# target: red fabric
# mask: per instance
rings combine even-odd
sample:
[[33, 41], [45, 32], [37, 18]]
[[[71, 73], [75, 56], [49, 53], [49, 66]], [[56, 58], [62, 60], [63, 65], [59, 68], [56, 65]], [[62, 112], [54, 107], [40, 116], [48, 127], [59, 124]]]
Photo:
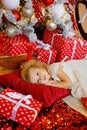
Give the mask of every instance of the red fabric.
[[55, 101], [66, 96], [70, 94], [70, 91], [67, 89], [53, 87], [44, 85], [36, 84], [34, 84], [28, 83], [22, 80], [20, 76], [20, 71], [16, 71], [8, 74], [2, 75], [0, 77], [0, 84], [3, 86], [7, 86], [5, 87], [9, 86], [10, 88], [15, 90], [21, 93], [27, 95], [25, 94], [30, 94], [34, 97], [33, 98], [39, 101], [43, 102], [43, 107], [48, 107], [52, 105]]
[[42, 107], [43, 104], [40, 102], [36, 100], [30, 95], [25, 96], [25, 95], [19, 93], [9, 88], [6, 89], [1, 93], [0, 98], [0, 114], [5, 116], [8, 119], [10, 119], [19, 123], [20, 124], [21, 124], [29, 128], [30, 126], [35, 120]]

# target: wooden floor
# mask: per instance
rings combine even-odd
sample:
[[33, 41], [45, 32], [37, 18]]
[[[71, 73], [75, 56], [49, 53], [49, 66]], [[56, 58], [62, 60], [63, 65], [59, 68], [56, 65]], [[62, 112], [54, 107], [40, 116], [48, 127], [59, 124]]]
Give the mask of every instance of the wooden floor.
[[14, 71], [14, 69], [5, 69], [4, 67], [0, 66], [0, 74], [6, 74]]

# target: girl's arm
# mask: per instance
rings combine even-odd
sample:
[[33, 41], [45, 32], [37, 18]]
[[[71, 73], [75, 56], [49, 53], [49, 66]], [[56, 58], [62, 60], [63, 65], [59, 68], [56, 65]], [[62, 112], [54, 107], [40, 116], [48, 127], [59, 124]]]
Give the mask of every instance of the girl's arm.
[[57, 81], [51, 80], [47, 83], [45, 84], [48, 85], [61, 88], [70, 88], [72, 86], [72, 82], [70, 78], [68, 76], [63, 70], [63, 69], [62, 65], [60, 65], [58, 70], [58, 74], [57, 74], [61, 81]]

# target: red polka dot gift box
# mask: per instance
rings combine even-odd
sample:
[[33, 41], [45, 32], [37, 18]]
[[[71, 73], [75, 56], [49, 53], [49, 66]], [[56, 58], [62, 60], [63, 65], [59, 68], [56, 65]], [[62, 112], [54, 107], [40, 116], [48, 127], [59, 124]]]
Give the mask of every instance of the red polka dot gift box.
[[44, 62], [48, 64], [51, 64], [55, 62], [56, 61], [57, 51], [52, 48], [49, 44], [45, 44], [43, 41], [37, 40], [37, 42], [36, 49], [34, 49], [33, 54], [34, 58], [35, 57], [40, 61]]
[[76, 36], [70, 38], [66, 38], [61, 34], [54, 34], [52, 38], [51, 44], [52, 48], [55, 48], [53, 49], [57, 50], [57, 57], [56, 61], [63, 61], [64, 59], [67, 60], [78, 59], [82, 59], [87, 57], [87, 41], [80, 37]]
[[29, 128], [30, 126], [35, 120], [42, 107], [43, 104], [40, 102], [34, 99], [33, 98], [31, 95], [26, 95], [26, 96], [22, 94], [8, 88], [4, 90], [0, 95], [0, 114], [4, 116], [8, 119], [10, 119]]
[[25, 35], [21, 34], [17, 35], [13, 37], [8, 37], [4, 35], [0, 35], [0, 40], [3, 40], [3, 51], [5, 55], [10, 56], [16, 56], [22, 54], [27, 53], [27, 45], [29, 44], [29, 40], [28, 39]]
[[43, 42], [49, 44], [51, 44], [52, 38], [54, 34], [58, 34], [61, 33], [59, 29], [58, 28], [54, 30], [51, 30], [45, 29], [43, 36]]

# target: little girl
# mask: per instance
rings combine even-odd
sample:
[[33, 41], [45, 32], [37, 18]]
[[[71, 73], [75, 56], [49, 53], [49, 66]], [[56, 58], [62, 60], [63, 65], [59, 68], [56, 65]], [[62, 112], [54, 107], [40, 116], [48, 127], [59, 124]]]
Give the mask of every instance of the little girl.
[[23, 64], [25, 65], [21, 65], [22, 69], [21, 74], [22, 79], [28, 82], [35, 83], [37, 83], [49, 85], [54, 87], [67, 88], [65, 89], [70, 88], [71, 90], [72, 95], [73, 95], [78, 98], [85, 97], [87, 97], [87, 60], [85, 59], [81, 60], [71, 60], [64, 62], [60, 62], [54, 63], [50, 65], [45, 65], [47, 64], [34, 60], [29, 61], [25, 63]]

